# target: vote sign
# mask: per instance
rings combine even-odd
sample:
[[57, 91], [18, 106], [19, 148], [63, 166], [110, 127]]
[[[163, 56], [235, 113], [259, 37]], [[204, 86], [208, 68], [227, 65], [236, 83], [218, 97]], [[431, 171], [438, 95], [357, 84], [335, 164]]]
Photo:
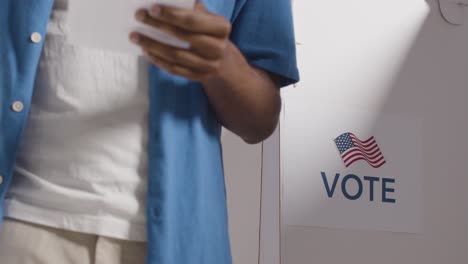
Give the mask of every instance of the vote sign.
[[282, 123], [281, 145], [282, 213], [285, 225], [330, 227], [341, 228], [378, 230], [417, 233], [422, 232], [423, 202], [422, 190], [423, 182], [421, 137], [423, 133], [420, 119], [397, 116], [381, 113], [341, 112], [328, 109], [324, 111], [312, 112], [301, 119], [285, 119]]

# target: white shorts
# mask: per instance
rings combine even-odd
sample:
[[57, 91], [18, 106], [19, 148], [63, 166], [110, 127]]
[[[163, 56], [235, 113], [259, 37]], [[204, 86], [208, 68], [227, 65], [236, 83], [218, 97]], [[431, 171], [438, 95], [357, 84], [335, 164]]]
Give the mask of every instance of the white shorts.
[[11, 219], [6, 219], [0, 229], [0, 262], [3, 264], [145, 264], [146, 250], [146, 242], [140, 242], [121, 240], [100, 236], [87, 234], [52, 228]]

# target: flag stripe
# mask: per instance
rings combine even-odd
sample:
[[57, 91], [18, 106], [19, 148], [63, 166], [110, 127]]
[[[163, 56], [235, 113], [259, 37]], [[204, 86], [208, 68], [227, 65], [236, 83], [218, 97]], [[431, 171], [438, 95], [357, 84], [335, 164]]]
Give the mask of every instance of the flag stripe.
[[[352, 133], [348, 133], [349, 136], [350, 134], [350, 136], [355, 138], [359, 140], [359, 139], [356, 135]], [[371, 140], [375, 138], [373, 136], [368, 139], [364, 141], [361, 141], [360, 139], [360, 141], [365, 143], [366, 142]]]
[[349, 163], [351, 164], [355, 160], [359, 158], [360, 159], [365, 159], [368, 163], [373, 164], [374, 164], [374, 165], [378, 163], [382, 160], [383, 160], [383, 156], [380, 157], [376, 160], [370, 160], [366, 158], [367, 157], [360, 155], [355, 156], [357, 157], [350, 158], [350, 159], [345, 161], [345, 163]]
[[363, 148], [367, 148], [373, 145], [373, 144], [377, 144], [376, 143], [375, 139], [372, 140], [366, 143], [363, 143], [358, 140], [357, 140], [353, 138], [351, 138], [351, 139], [353, 143], [361, 145]]
[[357, 142], [353, 140], [352, 140], [354, 144], [354, 145], [358, 146], [367, 151], [368, 151], [376, 145], [377, 145], [377, 142], [375, 140], [371, 142], [371, 144], [364, 146], [358, 142]]
[[352, 139], [354, 139], [364, 145], [368, 144], [371, 141], [375, 139], [374, 137], [370, 137], [370, 138], [364, 141], [361, 141], [358, 137], [351, 133], [349, 134]]
[[377, 149], [379, 149], [377, 144], [375, 145], [371, 148], [366, 150], [366, 149], [361, 148], [361, 147], [356, 145], [348, 150], [341, 155], [343, 155], [347, 154], [348, 151], [352, 149], [358, 149], [364, 153], [368, 153], [366, 154], [372, 153]]
[[373, 161], [383, 156], [381, 152], [378, 150], [379, 151], [376, 155], [372, 156], [368, 156], [362, 153], [358, 152], [345, 158], [344, 159], [345, 163], [348, 160], [352, 159], [352, 158], [360, 155], [366, 157], [368, 160]]
[[[381, 163], [377, 164], [373, 165], [375, 164], [368, 163], [371, 167], [375, 168], [379, 168], [385, 164], [386, 162], [384, 159]], [[366, 160], [363, 158], [358, 158], [349, 163], [345, 164], [346, 167], [348, 167], [355, 162], [361, 160]]]
[[368, 152], [362, 151], [363, 150], [357, 147], [354, 147], [348, 150], [342, 154], [342, 157], [345, 158], [351, 154], [352, 153], [356, 152], [360, 152], [366, 154], [366, 155], [372, 157], [370, 156], [376, 155], [374, 154], [380, 151], [380, 150], [377, 145], [372, 150]]

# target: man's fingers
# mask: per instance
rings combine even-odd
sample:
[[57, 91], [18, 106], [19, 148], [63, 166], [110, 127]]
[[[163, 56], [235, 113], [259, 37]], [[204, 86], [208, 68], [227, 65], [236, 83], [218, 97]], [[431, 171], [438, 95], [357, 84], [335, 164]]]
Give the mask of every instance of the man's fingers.
[[205, 6], [201, 0], [196, 0], [195, 6], [195, 10], [200, 10], [198, 11], [209, 13], [208, 9]]
[[184, 30], [155, 19], [150, 16], [146, 10], [142, 9], [136, 13], [136, 18], [143, 23], [156, 28], [174, 36], [183, 41], [190, 43], [189, 49], [194, 52], [207, 59], [215, 59], [221, 57], [223, 52], [225, 48], [224, 46], [225, 42], [221, 41], [217, 38], [207, 35], [199, 34], [195, 34], [188, 32]]
[[229, 42], [227, 40], [231, 30], [231, 24], [223, 17], [209, 12], [199, 0], [194, 10], [183, 9], [156, 5], [149, 10], [140, 10], [136, 13], [136, 17], [139, 21], [176, 37], [177, 38], [190, 44], [189, 49], [183, 49], [170, 46], [144, 35], [135, 32], [130, 35], [131, 39], [137, 44], [141, 46], [147, 56], [154, 64], [167, 71], [173, 74], [181, 76], [194, 80], [202, 80], [218, 72], [222, 65], [222, 59], [227, 46]]
[[148, 51], [159, 57], [164, 58], [164, 60], [174, 64], [178, 60], [182, 59], [183, 54], [181, 49], [172, 48], [160, 42], [154, 40], [146, 36], [136, 33], [132, 33], [130, 37], [135, 43], [141, 46], [144, 51]]
[[155, 5], [149, 9], [150, 16], [155, 19], [193, 33], [197, 33], [206, 34], [222, 38], [226, 37], [230, 34], [231, 26], [229, 22], [222, 16], [210, 13], [204, 9], [203, 3], [198, 2], [195, 10], [176, 8], [167, 6]]
[[192, 80], [199, 81], [203, 80], [205, 78], [205, 74], [201, 73], [195, 71], [176, 64], [173, 64], [165, 60], [165, 59], [150, 52], [145, 53], [145, 54], [148, 60], [155, 65], [160, 68], [172, 74], [184, 77]]
[[176, 64], [185, 67], [194, 69], [200, 72], [216, 72], [220, 66], [220, 62], [215, 60], [208, 60], [201, 57], [188, 50], [173, 47], [157, 41], [150, 38], [146, 36], [138, 34], [136, 36], [132, 34], [130, 38], [138, 37], [138, 43], [142, 48], [145, 51], [149, 52], [154, 55], [161, 58], [170, 63]]

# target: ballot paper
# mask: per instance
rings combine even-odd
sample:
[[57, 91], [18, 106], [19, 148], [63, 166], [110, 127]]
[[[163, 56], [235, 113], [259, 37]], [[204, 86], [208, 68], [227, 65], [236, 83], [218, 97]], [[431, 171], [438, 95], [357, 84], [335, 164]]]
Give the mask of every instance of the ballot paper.
[[69, 40], [75, 44], [88, 47], [114, 51], [135, 55], [141, 55], [142, 51], [140, 47], [132, 43], [129, 39], [130, 32], [134, 31], [139, 32], [159, 41], [170, 45], [182, 48], [187, 48], [189, 44], [180, 40], [175, 37], [153, 27], [143, 24], [135, 19], [135, 13], [138, 9], [145, 8], [149, 8], [155, 4], [158, 4], [190, 9], [194, 7], [196, 0], [80, 0], [78, 1], [70, 1], [69, 6], [69, 20], [70, 33]]

